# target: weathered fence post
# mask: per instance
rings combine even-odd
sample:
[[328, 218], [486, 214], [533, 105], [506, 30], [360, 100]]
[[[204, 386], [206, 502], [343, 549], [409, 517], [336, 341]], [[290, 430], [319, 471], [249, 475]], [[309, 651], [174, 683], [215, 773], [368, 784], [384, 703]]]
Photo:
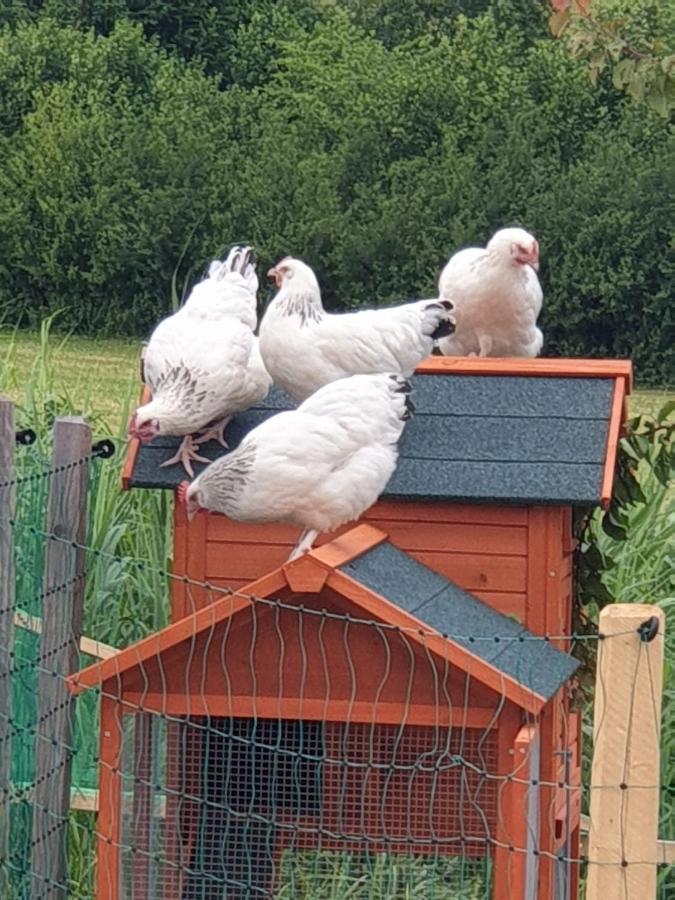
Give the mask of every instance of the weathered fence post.
[[36, 773], [33, 803], [31, 866], [32, 872], [32, 897], [48, 900], [66, 900], [67, 839], [70, 792], [74, 714], [74, 700], [65, 684], [65, 677], [77, 669], [84, 587], [84, 552], [73, 543], [84, 544], [87, 530], [86, 498], [91, 450], [91, 430], [83, 419], [64, 417], [56, 420], [54, 427], [53, 471], [50, 482], [47, 523], [47, 531], [52, 537], [46, 540], [42, 631], [38, 661], [38, 718], [36, 741]]
[[12, 743], [11, 739], [12, 719], [12, 679], [14, 636], [15, 591], [13, 537], [11, 522], [14, 512], [14, 496], [15, 416], [14, 405], [8, 398], [0, 396], [0, 897], [9, 897], [10, 826]]
[[659, 811], [659, 753], [665, 617], [659, 608], [644, 604], [615, 604], [604, 609], [600, 615], [599, 630], [603, 638], [599, 643], [594, 718], [594, 748], [590, 792], [590, 820], [587, 900], [649, 900], [656, 897], [656, 858]]

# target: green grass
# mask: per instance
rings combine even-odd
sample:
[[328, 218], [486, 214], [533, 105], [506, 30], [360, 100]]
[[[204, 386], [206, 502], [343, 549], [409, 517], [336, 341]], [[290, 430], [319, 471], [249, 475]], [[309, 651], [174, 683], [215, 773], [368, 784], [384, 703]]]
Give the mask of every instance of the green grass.
[[[103, 422], [116, 434], [133, 398], [135, 400], [140, 389], [139, 364], [140, 340], [109, 340], [73, 336], [65, 339], [52, 336], [49, 343], [51, 359], [50, 366], [52, 378], [50, 388], [53, 393], [68, 399], [73, 409], [93, 415], [97, 422]], [[25, 388], [36, 365], [40, 365], [41, 339], [39, 334], [0, 329], [0, 389], [18, 402], [25, 396]], [[638, 413], [655, 414], [667, 399], [675, 397], [675, 390], [636, 390], [629, 399], [629, 411], [632, 416]]]
[[140, 340], [106, 340], [74, 336], [62, 339], [52, 335], [49, 340], [49, 361], [44, 358], [41, 334], [0, 330], [0, 390], [18, 402], [26, 402], [26, 388], [39, 376], [40, 368], [49, 376], [48, 393], [64, 398], [71, 410], [90, 415], [97, 424], [107, 427], [112, 434], [117, 434], [130, 405], [130, 399], [136, 399], [140, 389], [139, 362]]

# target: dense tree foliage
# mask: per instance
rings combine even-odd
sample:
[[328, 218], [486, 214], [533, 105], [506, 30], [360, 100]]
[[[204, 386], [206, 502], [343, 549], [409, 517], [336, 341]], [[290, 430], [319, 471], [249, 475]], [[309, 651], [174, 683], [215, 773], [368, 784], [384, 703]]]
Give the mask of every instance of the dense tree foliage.
[[584, 67], [548, 34], [546, 12], [533, 0], [268, 0], [245, 2], [115, 0], [15, 2], [3, 8], [5, 27], [0, 33], [0, 303], [10, 321], [33, 322], [59, 308], [61, 326], [85, 331], [144, 333], [166, 308], [175, 270], [180, 282], [229, 242], [253, 241], [265, 263], [286, 252], [302, 255], [316, 268], [331, 306], [383, 303], [433, 293], [437, 272], [451, 252], [463, 244], [484, 241], [502, 224], [518, 223], [535, 231], [542, 247], [546, 354], [632, 355], [644, 380], [664, 381], [673, 362], [668, 326], [673, 209], [666, 190], [673, 139], [662, 119], [613, 90], [610, 84], [591, 85]]

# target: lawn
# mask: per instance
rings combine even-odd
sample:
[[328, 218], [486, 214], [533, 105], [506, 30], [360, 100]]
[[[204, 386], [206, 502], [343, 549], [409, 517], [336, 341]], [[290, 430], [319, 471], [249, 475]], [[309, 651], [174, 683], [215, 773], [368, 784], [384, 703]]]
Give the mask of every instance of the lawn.
[[[52, 374], [50, 390], [69, 401], [68, 406], [95, 417], [100, 424], [105, 424], [112, 433], [118, 433], [139, 390], [139, 361], [140, 340], [105, 340], [82, 337], [61, 338], [53, 335], [49, 339], [50, 361]], [[0, 330], [0, 389], [18, 402], [24, 397], [26, 384], [30, 382], [34, 366], [41, 356], [41, 338], [38, 334]], [[636, 390], [628, 401], [631, 416], [640, 412], [655, 414], [667, 399], [675, 397], [675, 391], [659, 390]]]

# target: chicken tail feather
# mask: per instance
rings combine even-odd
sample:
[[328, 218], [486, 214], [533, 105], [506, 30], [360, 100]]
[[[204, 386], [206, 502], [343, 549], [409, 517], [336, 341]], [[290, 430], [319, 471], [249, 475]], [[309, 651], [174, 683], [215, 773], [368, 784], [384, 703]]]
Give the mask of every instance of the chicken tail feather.
[[453, 304], [449, 301], [439, 300], [435, 300], [424, 305], [422, 309], [422, 329], [423, 333], [434, 340], [451, 335], [455, 329], [455, 320], [452, 314]]

